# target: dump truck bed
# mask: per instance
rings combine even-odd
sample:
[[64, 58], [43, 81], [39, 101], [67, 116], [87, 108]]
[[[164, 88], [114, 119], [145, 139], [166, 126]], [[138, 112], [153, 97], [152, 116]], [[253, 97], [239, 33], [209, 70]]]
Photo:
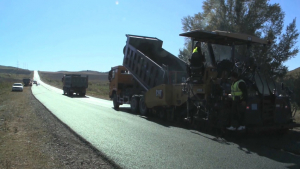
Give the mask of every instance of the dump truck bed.
[[127, 35], [127, 40], [126, 45], [124, 49], [124, 56], [123, 65], [130, 71], [133, 76], [143, 87], [146, 91], [156, 86], [161, 84], [180, 83], [184, 81], [186, 77], [186, 63], [182, 60], [162, 48], [163, 41], [157, 38], [151, 37], [131, 35]]
[[88, 78], [87, 77], [83, 77], [79, 75], [66, 75], [64, 81], [65, 81], [64, 85], [67, 87], [71, 87], [69, 86], [76, 87], [83, 87], [87, 88], [88, 87], [88, 83], [87, 82]]

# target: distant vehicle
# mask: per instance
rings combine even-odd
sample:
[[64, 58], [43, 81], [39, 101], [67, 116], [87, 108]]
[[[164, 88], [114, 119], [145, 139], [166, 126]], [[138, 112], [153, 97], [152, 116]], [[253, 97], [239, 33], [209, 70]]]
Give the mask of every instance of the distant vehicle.
[[19, 91], [23, 92], [23, 87], [22, 83], [14, 83], [12, 87], [12, 91]]
[[29, 78], [24, 78], [23, 80], [24, 86], [32, 86], [32, 80]]
[[33, 84], [37, 84], [37, 80], [36, 82], [34, 79]]
[[66, 95], [71, 96], [75, 93], [80, 96], [85, 96], [86, 92], [86, 90], [88, 87], [88, 76], [82, 76], [78, 74], [65, 74], [62, 79], [63, 85], [63, 94], [68, 94]]

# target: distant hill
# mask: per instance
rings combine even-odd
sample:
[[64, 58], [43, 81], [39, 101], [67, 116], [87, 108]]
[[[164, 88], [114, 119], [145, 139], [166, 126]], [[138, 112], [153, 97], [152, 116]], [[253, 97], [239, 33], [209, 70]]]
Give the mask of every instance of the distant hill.
[[293, 70], [288, 72], [287, 75], [294, 76], [299, 73], [300, 73], [300, 67], [297, 68]]
[[9, 69], [16, 68], [11, 66], [6, 66], [0, 65], [0, 69]]
[[79, 74], [94, 75], [106, 75], [109, 73], [107, 72], [101, 72], [90, 70], [76, 71], [69, 71], [61, 70], [63, 71], [53, 72], [47, 72], [50, 73], [56, 73], [71, 74]]
[[29, 75], [32, 71], [27, 69], [23, 69], [10, 66], [6, 66], [0, 65], [0, 73], [13, 74], [26, 74], [24, 75], [28, 74]]
[[38, 72], [44, 74], [44, 76], [50, 78], [50, 79], [61, 80], [64, 74], [74, 74], [87, 75], [89, 76], [89, 81], [91, 80], [95, 80], [108, 81], [108, 72], [104, 72], [90, 71], [64, 71], [52, 72], [44, 71], [40, 71]]
[[102, 72], [90, 70], [83, 70], [79, 72], [93, 73], [106, 73], [107, 75], [108, 71], [106, 72]]

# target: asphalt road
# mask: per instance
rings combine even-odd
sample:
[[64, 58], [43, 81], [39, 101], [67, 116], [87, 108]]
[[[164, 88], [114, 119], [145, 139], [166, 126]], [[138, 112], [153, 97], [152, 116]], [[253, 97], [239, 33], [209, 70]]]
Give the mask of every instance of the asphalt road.
[[140, 116], [129, 113], [129, 106], [121, 106], [119, 111], [114, 110], [112, 102], [88, 96], [83, 98], [77, 97], [69, 97], [62, 94], [62, 90], [55, 88], [44, 83], [39, 78], [39, 76], [35, 70], [34, 78], [41, 84], [38, 86], [33, 86], [32, 91], [36, 98], [42, 103], [57, 117], [64, 123], [122, 168], [203, 168], [265, 168], [300, 168], [300, 157], [296, 155], [286, 152], [260, 145], [256, 146], [227, 141], [213, 136], [196, 131], [162, 124], [149, 120]]

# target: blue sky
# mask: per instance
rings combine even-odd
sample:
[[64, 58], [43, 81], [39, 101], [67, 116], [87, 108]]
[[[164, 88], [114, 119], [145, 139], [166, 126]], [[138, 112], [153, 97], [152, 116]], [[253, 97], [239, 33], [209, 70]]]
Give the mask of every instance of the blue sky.
[[[62, 1], [58, 0], [45, 1], [35, 0], [0, 0], [0, 65], [20, 67], [32, 70], [51, 71], [58, 71], [62, 70], [73, 71], [87, 70], [108, 71], [111, 67], [122, 64], [123, 56], [123, 50], [126, 40], [125, 34], [130, 34], [157, 37], [163, 41], [163, 48], [177, 56], [180, 48], [183, 48], [184, 42], [184, 38], [179, 36], [182, 31], [181, 19], [186, 16], [195, 14], [202, 11], [202, 1], [188, 0], [180, 0], [176, 1], [166, 0], [117, 0], [89, 0], [85, 1], [67, 0]], [[300, 4], [300, 0], [271, 0], [270, 3], [279, 3], [286, 14], [285, 21], [285, 26], [289, 23], [297, 16], [297, 28], [300, 32], [300, 14], [299, 10]], [[299, 55], [285, 63], [291, 71], [299, 66], [300, 60], [300, 53]]]

